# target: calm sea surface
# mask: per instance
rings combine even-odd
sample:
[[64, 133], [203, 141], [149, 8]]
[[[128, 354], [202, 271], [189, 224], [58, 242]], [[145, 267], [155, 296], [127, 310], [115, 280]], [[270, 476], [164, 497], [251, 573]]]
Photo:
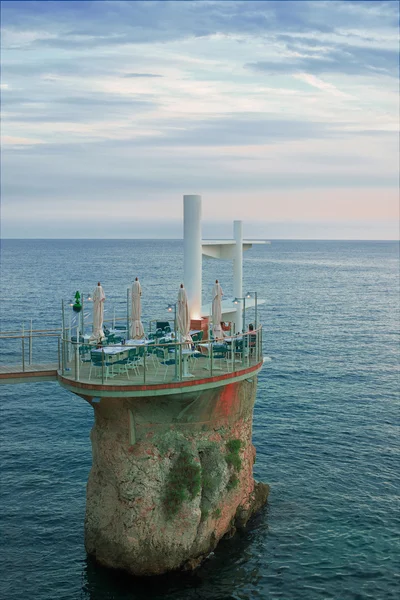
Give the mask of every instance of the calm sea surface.
[[[1, 528], [0, 597], [5, 600], [142, 600], [158, 599], [191, 600], [265, 599], [304, 600], [391, 600], [399, 597], [400, 470], [399, 417], [399, 313], [398, 244], [389, 242], [302, 242], [278, 241], [269, 246], [255, 247], [244, 256], [244, 291], [257, 289], [266, 302], [259, 310], [265, 328], [264, 353], [271, 358], [260, 375], [254, 418], [254, 443], [257, 449], [255, 477], [272, 485], [269, 504], [244, 533], [220, 544], [213, 557], [194, 573], [141, 581], [96, 566], [85, 555], [83, 540], [86, 483], [91, 464], [90, 431], [93, 419], [91, 407], [53, 382], [1, 387]], [[183, 275], [182, 241], [12, 240], [2, 242], [1, 271], [1, 330], [26, 327], [32, 317], [34, 329], [61, 325], [61, 298], [69, 300], [77, 288], [89, 293], [100, 279], [107, 296], [107, 316], [112, 316], [114, 307], [123, 315], [127, 286], [137, 274], [143, 286], [143, 318], [165, 317], [167, 304], [174, 300]], [[218, 277], [227, 296], [231, 291], [231, 263], [204, 260], [203, 277], [204, 301], [208, 301], [213, 281]], [[2, 343], [1, 359], [16, 362], [18, 343]], [[34, 345], [34, 361], [50, 351]]]

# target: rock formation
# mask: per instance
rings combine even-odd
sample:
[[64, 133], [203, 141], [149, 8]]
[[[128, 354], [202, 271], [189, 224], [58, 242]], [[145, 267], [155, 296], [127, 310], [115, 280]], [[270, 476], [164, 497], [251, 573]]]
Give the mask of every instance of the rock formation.
[[253, 482], [255, 449], [252, 443], [252, 419], [257, 382], [254, 378], [199, 392], [132, 398], [102, 398], [100, 403], [95, 405], [95, 423], [91, 432], [93, 463], [87, 487], [87, 504], [85, 524], [85, 544], [87, 552], [103, 565], [126, 570], [135, 575], [153, 575], [176, 569], [190, 569], [196, 567], [214, 548], [224, 535], [232, 535], [238, 527], [244, 527], [249, 517], [267, 501], [268, 485]]

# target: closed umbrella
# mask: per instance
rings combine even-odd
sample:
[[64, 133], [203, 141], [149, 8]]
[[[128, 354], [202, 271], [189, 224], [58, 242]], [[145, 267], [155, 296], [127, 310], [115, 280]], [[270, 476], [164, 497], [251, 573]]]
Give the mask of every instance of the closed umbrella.
[[104, 306], [105, 296], [104, 291], [99, 281], [94, 291], [93, 296], [93, 329], [90, 341], [100, 342], [105, 336], [103, 330]]
[[144, 337], [144, 329], [141, 320], [141, 296], [142, 292], [140, 283], [137, 277], [136, 278], [132, 285], [132, 300], [131, 323], [131, 331], [130, 333], [131, 339], [140, 339]]
[[216, 280], [213, 290], [212, 310], [213, 332], [214, 337], [216, 340], [224, 338], [224, 336], [221, 325], [222, 315], [222, 300], [223, 292], [221, 286], [218, 281]]
[[186, 292], [182, 283], [178, 293], [177, 312], [177, 330], [181, 341], [184, 342], [192, 343], [192, 339], [190, 335], [190, 322], [188, 300]]

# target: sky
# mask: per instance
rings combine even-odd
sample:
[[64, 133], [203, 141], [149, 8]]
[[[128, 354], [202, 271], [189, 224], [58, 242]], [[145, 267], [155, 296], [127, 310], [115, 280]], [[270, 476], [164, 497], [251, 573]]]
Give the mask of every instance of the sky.
[[398, 239], [399, 195], [398, 2], [318, 1], [311, 2], [235, 1], [115, 1], [43, 2], [2, 1], [1, 6], [2, 78], [1, 228], [3, 238], [178, 238], [182, 236], [182, 194], [203, 195], [203, 237], [231, 237], [233, 219], [243, 219], [245, 236], [263, 239]]

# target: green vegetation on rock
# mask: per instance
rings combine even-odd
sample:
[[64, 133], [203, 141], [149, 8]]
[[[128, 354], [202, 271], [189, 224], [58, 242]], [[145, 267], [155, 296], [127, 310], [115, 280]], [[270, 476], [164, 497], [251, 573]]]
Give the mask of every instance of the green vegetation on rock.
[[169, 473], [163, 500], [164, 507], [167, 518], [170, 518], [177, 514], [183, 502], [195, 499], [201, 488], [201, 470], [200, 466], [186, 450], [183, 450], [176, 459]]
[[232, 466], [236, 471], [240, 471], [242, 464], [241, 458], [239, 454], [240, 448], [241, 450], [242, 443], [240, 439], [232, 439], [227, 442], [226, 445], [228, 452], [225, 457], [226, 462], [228, 466]]
[[202, 521], [206, 520], [209, 514], [209, 510], [205, 508], [202, 508], [201, 511], [201, 521]]
[[214, 518], [219, 518], [221, 515], [221, 510], [222, 509], [218, 508], [214, 510], [213, 515]]
[[226, 487], [227, 491], [231, 491], [231, 490], [236, 488], [237, 487], [239, 482], [238, 477], [234, 474], [232, 474], [230, 478]]

